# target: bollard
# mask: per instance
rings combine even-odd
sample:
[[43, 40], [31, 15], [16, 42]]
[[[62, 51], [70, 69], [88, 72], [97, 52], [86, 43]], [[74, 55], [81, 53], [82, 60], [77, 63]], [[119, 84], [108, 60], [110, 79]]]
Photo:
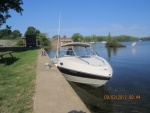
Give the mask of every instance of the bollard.
[[44, 48], [41, 48], [41, 54], [42, 56], [46, 56], [46, 52]]
[[50, 69], [51, 65], [50, 62], [46, 62], [45, 65], [46, 69]]
[[45, 50], [42, 50], [42, 56], [46, 56], [46, 54]]

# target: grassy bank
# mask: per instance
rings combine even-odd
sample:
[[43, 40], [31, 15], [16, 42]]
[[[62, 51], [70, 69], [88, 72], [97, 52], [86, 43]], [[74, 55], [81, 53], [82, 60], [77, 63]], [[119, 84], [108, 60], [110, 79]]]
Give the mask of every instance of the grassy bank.
[[[34, 50], [27, 50], [23, 52], [16, 52], [12, 53], [14, 57], [16, 57], [17, 60], [16, 60], [12, 63], [8, 65], [5, 65], [1, 60], [0, 65], [0, 113], [28, 113], [33, 112], [33, 99], [35, 88], [35, 84], [36, 68], [38, 52], [38, 49]], [[6, 57], [4, 58], [10, 57], [9, 55], [3, 57]]]

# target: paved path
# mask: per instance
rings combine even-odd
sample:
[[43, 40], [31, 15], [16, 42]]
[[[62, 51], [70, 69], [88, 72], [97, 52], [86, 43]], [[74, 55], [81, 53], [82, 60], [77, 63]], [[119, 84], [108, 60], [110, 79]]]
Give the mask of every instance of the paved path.
[[48, 61], [50, 61], [51, 62], [49, 57], [47, 56], [49, 55], [43, 56], [42, 57], [39, 51], [37, 66], [36, 86], [36, 88], [34, 102], [34, 109], [35, 113], [90, 113], [90, 112], [80, 99], [78, 96], [66, 80], [59, 71], [54, 65], [54, 63], [50, 69], [47, 69], [44, 64]]

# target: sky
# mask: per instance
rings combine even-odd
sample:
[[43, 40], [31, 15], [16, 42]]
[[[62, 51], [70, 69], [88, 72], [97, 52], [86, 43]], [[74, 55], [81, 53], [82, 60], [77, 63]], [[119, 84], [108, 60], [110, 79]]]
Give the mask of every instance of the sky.
[[[34, 27], [39, 30], [43, 33], [47, 33], [50, 38], [53, 36], [58, 34], [60, 12], [61, 12], [60, 25], [60, 34], [62, 38], [65, 34], [67, 37], [71, 37], [74, 33], [80, 33], [81, 35], [88, 36], [94, 35], [103, 36], [107, 36], [110, 32], [112, 36], [126, 35], [138, 37], [145, 37], [150, 36], [150, 0], [23, 0], [24, 5], [23, 3], [22, 7], [24, 10], [21, 15], [11, 10], [10, 13], [12, 17], [10, 18], [6, 21], [8, 25], [12, 26], [12, 30], [18, 30], [24, 35], [28, 27]], [[6, 25], [4, 23], [0, 29], [4, 29]]]

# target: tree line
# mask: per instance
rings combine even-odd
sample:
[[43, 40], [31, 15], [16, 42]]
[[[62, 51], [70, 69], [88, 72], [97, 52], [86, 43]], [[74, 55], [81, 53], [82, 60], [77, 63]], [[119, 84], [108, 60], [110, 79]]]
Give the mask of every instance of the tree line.
[[139, 39], [142, 41], [150, 41], [150, 36], [148, 37], [143, 37]]
[[10, 29], [4, 29], [0, 30], [0, 39], [16, 39], [22, 37], [22, 35], [19, 30], [15, 30], [13, 31]]
[[46, 33], [39, 32], [41, 31], [37, 29], [36, 28], [31, 26], [32, 27], [28, 27], [24, 35], [25, 36], [22, 36], [21, 32], [18, 30], [16, 30], [12, 31], [12, 30], [7, 28], [5, 29], [0, 30], [0, 39], [9, 39], [10, 41], [10, 39], [14, 40], [18, 40], [17, 45], [22, 45], [23, 41], [22, 42], [22, 37], [24, 37], [27, 35], [36, 35], [39, 41], [39, 44], [43, 46], [50, 46], [50, 42]]
[[[107, 41], [110, 36], [110, 32], [108, 35], [109, 36], [98, 36], [94, 35], [88, 36], [84, 36], [79, 33], [75, 33], [75, 35], [74, 33], [72, 37], [73, 41], [77, 42], [81, 41], [86, 42], [96, 42]], [[111, 36], [111, 38], [120, 42], [131, 41], [139, 41], [139, 38], [131, 36], [123, 35], [119, 35], [121, 36]]]
[[[110, 32], [108, 35], [109, 36], [100, 36], [94, 35], [88, 36], [84, 36], [79, 33], [74, 33], [71, 38], [75, 42], [103, 42], [101, 41], [112, 42], [110, 41], [117, 43], [118, 40], [118, 42], [133, 41], [140, 41], [138, 40], [146, 41], [150, 41], [150, 37], [136, 38], [138, 37], [129, 36], [125, 35], [115, 36], [110, 36]], [[40, 30], [36, 29], [37, 28], [31, 26], [30, 28], [29, 26], [24, 34], [24, 38], [27, 35], [36, 35], [39, 40], [40, 45], [47, 46], [51, 45], [50, 44], [49, 38], [47, 34], [45, 33], [40, 32]], [[21, 45], [22, 44], [22, 40], [21, 38], [23, 37], [20, 31], [19, 30], [15, 30], [13, 31], [10, 29], [7, 28], [5, 29], [0, 30], [0, 39], [14, 39], [19, 40], [18, 43], [18, 45]], [[56, 35], [51, 38], [58, 38], [58, 35]], [[63, 37], [67, 37], [65, 34]]]

